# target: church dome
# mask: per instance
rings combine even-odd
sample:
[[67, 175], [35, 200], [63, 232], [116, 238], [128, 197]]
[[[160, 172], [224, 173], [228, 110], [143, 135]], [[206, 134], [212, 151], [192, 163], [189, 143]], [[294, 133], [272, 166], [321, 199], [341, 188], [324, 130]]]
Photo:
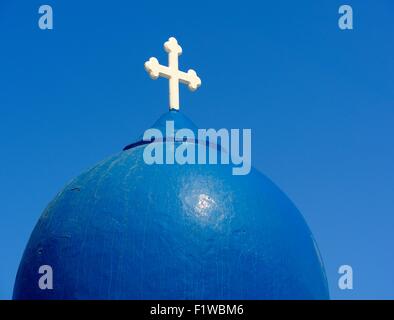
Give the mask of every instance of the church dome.
[[[52, 200], [41, 216], [29, 240], [19, 267], [14, 289], [14, 299], [325, 299], [329, 297], [325, 272], [314, 238], [300, 213], [286, 195], [265, 176], [253, 168], [248, 175], [233, 175], [229, 165], [171, 164], [149, 165], [144, 162], [143, 153], [146, 144], [140, 140], [91, 168], [74, 179]], [[176, 128], [197, 128], [179, 111], [169, 111], [153, 127], [162, 129], [166, 120], [173, 120]], [[53, 290], [41, 290], [37, 285], [39, 277], [38, 270], [44, 264], [53, 268]], [[176, 145], [184, 143], [199, 143], [178, 141]]]

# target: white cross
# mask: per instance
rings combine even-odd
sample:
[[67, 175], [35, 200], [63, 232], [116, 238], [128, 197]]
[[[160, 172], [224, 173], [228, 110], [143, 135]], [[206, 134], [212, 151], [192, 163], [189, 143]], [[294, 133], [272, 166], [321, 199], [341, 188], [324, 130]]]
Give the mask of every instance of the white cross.
[[164, 43], [164, 48], [168, 55], [168, 66], [160, 65], [156, 58], [152, 57], [144, 64], [145, 69], [149, 74], [151, 78], [155, 80], [160, 76], [169, 79], [169, 99], [170, 109], [179, 110], [179, 82], [186, 84], [191, 91], [195, 91], [201, 84], [201, 81], [194, 70], [190, 69], [186, 73], [179, 70], [178, 67], [178, 56], [182, 54], [182, 48], [174, 37], [170, 37], [168, 41]]

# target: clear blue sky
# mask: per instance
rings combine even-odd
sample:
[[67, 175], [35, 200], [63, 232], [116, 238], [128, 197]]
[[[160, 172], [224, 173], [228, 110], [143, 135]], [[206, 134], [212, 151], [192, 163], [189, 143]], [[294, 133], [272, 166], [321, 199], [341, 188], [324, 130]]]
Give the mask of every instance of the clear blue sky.
[[[273, 180], [295, 203], [305, 217], [317, 240], [326, 266], [332, 298], [394, 298], [394, 124], [394, 4], [391, 0], [365, 1], [243, 1], [239, 2], [191, 1], [114, 1], [28, 1], [1, 1], [0, 6], [0, 196], [0, 299], [10, 299], [17, 268], [25, 245], [42, 210], [65, 183], [98, 161], [120, 150], [138, 136], [167, 110], [167, 80], [151, 81], [142, 65], [152, 55], [163, 61], [167, 60], [161, 44], [171, 36], [176, 36], [185, 51], [180, 60], [180, 68], [194, 68], [202, 78], [203, 86], [195, 94], [181, 88], [181, 105], [183, 112], [202, 128], [252, 128], [253, 165]], [[354, 291], [340, 291], [337, 285], [337, 268], [343, 264], [351, 264], [354, 270]], [[38, 28], [38, 7], [43, 4], [53, 5], [55, 30], [43, 31]], [[353, 5], [354, 31], [341, 31], [338, 27], [338, 7], [345, 3]]]

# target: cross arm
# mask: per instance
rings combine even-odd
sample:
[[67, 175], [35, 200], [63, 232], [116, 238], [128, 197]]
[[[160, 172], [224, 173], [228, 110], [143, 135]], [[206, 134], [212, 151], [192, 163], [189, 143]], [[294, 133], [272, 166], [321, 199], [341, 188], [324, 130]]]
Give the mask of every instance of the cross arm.
[[193, 69], [189, 69], [187, 73], [180, 71], [179, 72], [179, 81], [184, 84], [188, 85], [188, 87], [191, 91], [195, 91], [197, 88], [201, 86], [201, 80]]
[[145, 69], [148, 73], [152, 79], [156, 80], [159, 76], [164, 77], [168, 79], [171, 77], [171, 72], [170, 68], [166, 66], [160, 65], [157, 59], [153, 57], [152, 57], [147, 61], [146, 61], [144, 65]]

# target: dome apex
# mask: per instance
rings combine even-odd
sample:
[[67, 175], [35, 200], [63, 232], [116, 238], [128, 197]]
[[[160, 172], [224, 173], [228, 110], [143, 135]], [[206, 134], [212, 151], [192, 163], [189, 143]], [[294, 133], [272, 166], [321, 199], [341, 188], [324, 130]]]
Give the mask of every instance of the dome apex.
[[[161, 115], [157, 120], [151, 127], [151, 129], [156, 129], [162, 132], [164, 138], [167, 137], [166, 124], [168, 121], [172, 121], [174, 125], [174, 134], [181, 129], [189, 129], [197, 136], [198, 127], [194, 124], [192, 120], [179, 111], [173, 109]], [[127, 150], [137, 146], [150, 143], [150, 141], [143, 141], [143, 134], [139, 136], [138, 141], [132, 143], [126, 146], [125, 146], [123, 150]]]

